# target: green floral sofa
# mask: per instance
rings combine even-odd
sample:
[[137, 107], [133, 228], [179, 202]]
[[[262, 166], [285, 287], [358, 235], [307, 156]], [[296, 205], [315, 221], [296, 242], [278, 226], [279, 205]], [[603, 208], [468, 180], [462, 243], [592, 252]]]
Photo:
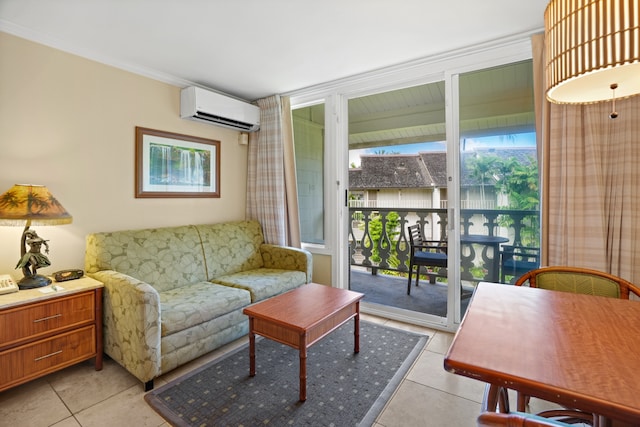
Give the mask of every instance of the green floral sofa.
[[301, 249], [265, 244], [260, 224], [256, 221], [238, 221], [206, 225], [194, 225], [97, 233], [87, 235], [85, 261], [85, 270], [87, 274], [104, 283], [104, 352], [144, 383], [145, 390], [152, 390], [154, 378], [248, 333], [248, 320], [241, 310], [250, 304], [273, 296], [311, 282], [312, 261], [311, 254]]

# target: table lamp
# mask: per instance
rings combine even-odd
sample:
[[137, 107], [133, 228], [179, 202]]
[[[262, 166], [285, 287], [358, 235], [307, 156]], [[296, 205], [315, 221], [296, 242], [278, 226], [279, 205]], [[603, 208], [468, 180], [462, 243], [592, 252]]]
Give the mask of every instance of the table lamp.
[[45, 253], [49, 252], [48, 240], [42, 239], [35, 231], [30, 229], [30, 225], [56, 225], [72, 223], [72, 217], [44, 185], [17, 184], [0, 196], [0, 225], [19, 226], [26, 225], [21, 237], [20, 250], [21, 256], [15, 268], [22, 268], [24, 277], [18, 282], [19, 289], [28, 289], [41, 287], [50, 284], [52, 280], [47, 277], [37, 274], [37, 269], [51, 265], [47, 256], [41, 253], [41, 247], [45, 246]]

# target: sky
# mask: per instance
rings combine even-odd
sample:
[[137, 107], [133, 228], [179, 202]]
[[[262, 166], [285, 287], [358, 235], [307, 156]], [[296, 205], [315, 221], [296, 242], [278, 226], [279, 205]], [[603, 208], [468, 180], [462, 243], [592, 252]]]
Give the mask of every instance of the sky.
[[[463, 151], [473, 151], [474, 148], [494, 148], [507, 147], [511, 148], [520, 147], [535, 147], [536, 143], [535, 137], [535, 133], [526, 133], [498, 136], [475, 138], [467, 138], [462, 141]], [[359, 167], [361, 155], [374, 154], [383, 150], [386, 153], [409, 154], [415, 154], [426, 151], [446, 151], [446, 144], [443, 142], [430, 142], [428, 143], [420, 143], [370, 148], [357, 150], [349, 150], [349, 164]]]

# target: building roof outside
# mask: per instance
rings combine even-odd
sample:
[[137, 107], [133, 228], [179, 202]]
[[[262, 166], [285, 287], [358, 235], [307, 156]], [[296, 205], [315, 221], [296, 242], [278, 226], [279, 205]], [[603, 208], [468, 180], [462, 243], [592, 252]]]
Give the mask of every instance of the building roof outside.
[[[417, 188], [447, 188], [446, 159], [446, 152], [432, 151], [427, 151], [416, 154], [380, 154], [362, 155], [360, 167], [349, 169], [349, 190], [384, 189]], [[536, 147], [524, 147], [522, 148], [476, 149], [472, 151], [462, 153], [461, 171], [462, 177], [461, 185], [464, 187], [481, 185], [479, 180], [471, 174], [466, 159], [472, 156], [494, 156], [504, 159], [515, 158], [519, 163], [528, 164], [536, 155]], [[495, 181], [491, 180], [487, 185], [494, 185]]]

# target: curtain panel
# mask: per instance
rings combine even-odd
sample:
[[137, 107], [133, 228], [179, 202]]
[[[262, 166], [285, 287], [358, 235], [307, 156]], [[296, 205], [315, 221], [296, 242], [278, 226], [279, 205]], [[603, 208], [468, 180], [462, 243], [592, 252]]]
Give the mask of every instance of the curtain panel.
[[249, 134], [246, 209], [246, 218], [258, 220], [262, 225], [265, 241], [271, 244], [301, 247], [294, 155], [292, 123], [289, 98], [275, 95], [257, 101], [260, 111], [260, 131]]
[[[545, 98], [535, 110], [539, 118], [537, 131], [542, 148], [541, 162], [543, 265], [568, 265], [596, 269], [616, 275], [635, 283], [640, 283], [640, 246], [638, 221], [640, 214], [640, 95], [624, 100], [616, 100], [618, 119], [610, 119], [612, 102], [583, 105], [561, 105], [549, 103]], [[534, 66], [539, 72], [543, 67], [543, 35], [537, 35], [532, 39]], [[544, 79], [541, 75], [535, 93], [544, 98]]]

